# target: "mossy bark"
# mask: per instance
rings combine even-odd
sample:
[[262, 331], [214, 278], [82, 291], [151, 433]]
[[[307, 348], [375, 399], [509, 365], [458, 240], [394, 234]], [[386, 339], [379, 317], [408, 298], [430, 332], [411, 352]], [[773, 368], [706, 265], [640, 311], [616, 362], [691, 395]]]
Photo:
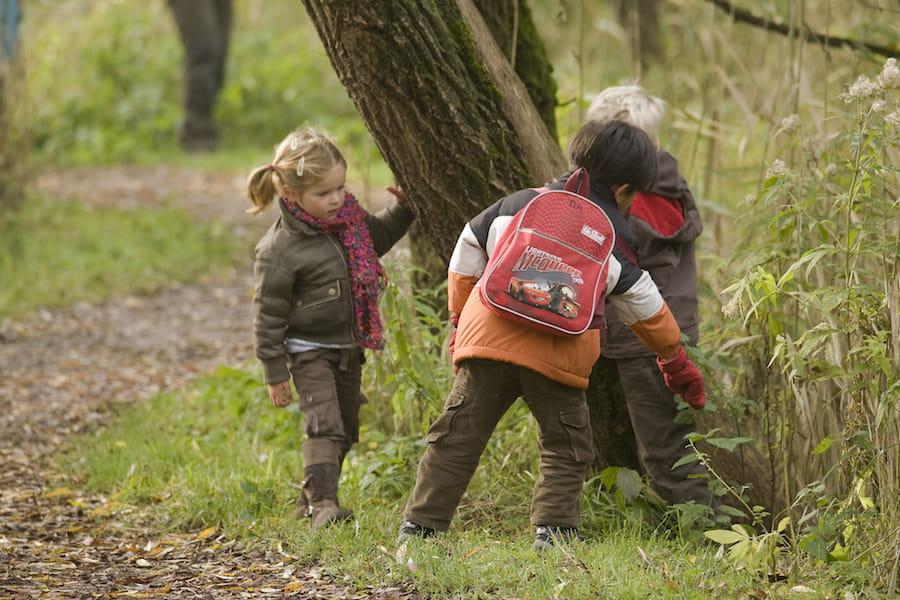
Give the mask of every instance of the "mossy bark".
[[464, 224], [486, 206], [510, 191], [533, 184], [517, 134], [501, 108], [501, 96], [477, 54], [471, 34], [454, 0], [443, 0], [427, 4], [414, 0], [374, 0], [363, 3], [352, 3], [341, 0], [303, 0], [337, 74], [373, 136], [379, 149], [406, 193], [420, 229], [446, 263]]
[[553, 75], [553, 67], [548, 55], [546, 47], [537, 30], [527, 3], [520, 0], [476, 0], [475, 3], [503, 53], [511, 63], [516, 73], [522, 81], [541, 118], [553, 138], [558, 138], [555, 113], [557, 105], [557, 85]]

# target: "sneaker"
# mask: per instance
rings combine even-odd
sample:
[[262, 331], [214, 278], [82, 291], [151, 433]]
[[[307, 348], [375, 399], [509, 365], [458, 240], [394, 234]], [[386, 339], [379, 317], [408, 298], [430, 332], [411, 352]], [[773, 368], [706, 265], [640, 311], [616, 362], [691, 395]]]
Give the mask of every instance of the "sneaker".
[[432, 537], [436, 535], [435, 529], [423, 526], [408, 520], [403, 520], [400, 525], [398, 533], [398, 541], [402, 541], [412, 537], [423, 538], [421, 539]]
[[579, 534], [577, 528], [567, 528], [552, 526], [539, 525], [536, 529], [535, 539], [532, 548], [539, 551], [551, 548], [558, 543], [567, 543], [573, 541], [583, 541], [586, 539]]

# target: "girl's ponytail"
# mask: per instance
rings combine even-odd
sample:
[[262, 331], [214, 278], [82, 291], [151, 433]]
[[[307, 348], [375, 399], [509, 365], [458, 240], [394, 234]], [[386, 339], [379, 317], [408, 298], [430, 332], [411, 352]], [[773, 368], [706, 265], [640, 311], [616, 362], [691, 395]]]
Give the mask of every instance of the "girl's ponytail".
[[254, 215], [261, 213], [270, 205], [279, 193], [275, 180], [277, 173], [277, 168], [271, 164], [270, 165], [258, 167], [252, 171], [248, 178], [247, 185], [247, 195], [254, 206], [246, 210], [247, 213]]

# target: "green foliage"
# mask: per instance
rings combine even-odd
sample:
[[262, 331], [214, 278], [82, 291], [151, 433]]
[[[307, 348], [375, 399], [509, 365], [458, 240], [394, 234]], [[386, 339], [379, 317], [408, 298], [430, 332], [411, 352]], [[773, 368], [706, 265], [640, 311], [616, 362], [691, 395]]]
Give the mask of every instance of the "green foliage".
[[[893, 491], [900, 481], [900, 424], [896, 412], [900, 375], [898, 282], [900, 278], [900, 233], [898, 226], [898, 144], [900, 140], [900, 107], [896, 91], [900, 84], [900, 71], [892, 58], [876, 78], [861, 76], [841, 97], [851, 112], [832, 117], [833, 135], [806, 133], [806, 125], [797, 117], [786, 118], [781, 131], [781, 157], [772, 162], [763, 187], [749, 208], [766, 221], [747, 223], [747, 234], [754, 240], [733, 258], [734, 272], [741, 274], [724, 292], [731, 298], [725, 312], [740, 319], [734, 332], [751, 340], [738, 354], [747, 373], [761, 373], [761, 377], [738, 380], [739, 394], [758, 398], [763, 411], [761, 436], [770, 439], [784, 489], [808, 510], [809, 527], [801, 545], [819, 560], [834, 560], [836, 556], [854, 556], [876, 567], [888, 558], [896, 536], [881, 525], [900, 516]], [[804, 491], [808, 484], [822, 481], [822, 495], [815, 498]], [[834, 536], [833, 520], [854, 531], [852, 536]], [[828, 498], [848, 498], [836, 504]]]
[[786, 518], [781, 520], [776, 528], [772, 531], [757, 535], [753, 530], [746, 526], [738, 524], [733, 525], [730, 530], [713, 529], [705, 532], [706, 537], [720, 544], [729, 546], [728, 555], [731, 562], [737, 569], [746, 569], [764, 576], [773, 573], [783, 549], [782, 545], [784, 533], [788, 527], [790, 519]]
[[0, 242], [0, 318], [26, 313], [41, 307], [64, 306], [82, 300], [96, 301], [118, 293], [140, 293], [152, 291], [175, 281], [191, 281], [202, 275], [223, 271], [233, 264], [239, 248], [239, 239], [223, 224], [200, 224], [177, 208], [152, 209], [138, 208], [123, 210], [104, 208], [69, 202], [62, 205], [55, 199], [33, 197], [13, 217], [10, 231]]
[[[32, 3], [23, 22], [23, 55], [26, 64], [32, 140], [37, 162], [69, 165], [114, 162], [160, 162], [179, 155], [178, 130], [182, 116], [181, 99], [183, 52], [172, 17], [165, 2], [131, 4], [115, 2], [93, 3], [40, 1]], [[325, 128], [361, 156], [380, 159], [376, 148], [327, 60], [314, 31], [298, 3], [270, 2], [260, 11], [258, 3], [238, 0], [224, 86], [216, 107], [216, 120], [222, 124], [223, 150], [242, 148], [271, 149], [285, 134], [307, 121]]]
[[[409, 474], [377, 472], [369, 467], [401, 460], [406, 470], [421, 451], [421, 443], [399, 437], [371, 447], [367, 435], [351, 453], [341, 481], [341, 502], [355, 510], [354, 520], [343, 526], [314, 531], [294, 510], [302, 473], [299, 451], [301, 424], [296, 405], [286, 410], [271, 407], [257, 369], [223, 369], [185, 390], [166, 394], [122, 409], [103, 431], [77, 439], [61, 457], [66, 473], [86, 473], [87, 486], [111, 495], [110, 511], [125, 519], [132, 505], [144, 506], [175, 530], [219, 528], [226, 536], [278, 548], [287, 562], [302, 565], [315, 564], [352, 585], [411, 585], [428, 597], [465, 591], [467, 598], [564, 597], [575, 600], [602, 597], [629, 598], [730, 598], [758, 587], [751, 573], [737, 573], [715, 558], [713, 547], [686, 546], [626, 524], [589, 537], [588, 541], [538, 554], [531, 550], [532, 528], [528, 526], [527, 500], [533, 480], [520, 486], [514, 483], [523, 447], [534, 444], [532, 429], [523, 426], [527, 411], [516, 409], [498, 431], [496, 445], [485, 454], [483, 474], [472, 480], [467, 508], [462, 507], [452, 529], [436, 541], [396, 543], [396, 528], [412, 482]], [[615, 475], [632, 493], [638, 483], [633, 474]], [[388, 479], [405, 484], [386, 494]], [[506, 487], [515, 488], [515, 495], [499, 494]], [[805, 597], [815, 599], [827, 597], [813, 594]]]
[[369, 382], [370, 395], [387, 399], [377, 404], [371, 404], [365, 409], [370, 413], [366, 421], [386, 435], [397, 434], [403, 436], [420, 435], [439, 413], [445, 397], [451, 386], [453, 373], [448, 354], [449, 322], [437, 307], [446, 305], [446, 280], [432, 289], [420, 290], [412, 293], [415, 270], [408, 262], [394, 259], [385, 264], [390, 274], [388, 287], [383, 293], [381, 302], [386, 344], [380, 360], [367, 362], [364, 368]]
[[98, 162], [113, 159], [132, 159], [150, 149], [176, 149], [177, 137], [174, 133], [179, 116], [178, 84], [181, 72], [178, 42], [164, 3], [145, 3], [133, 6], [120, 3], [53, 3], [34, 3], [23, 22], [23, 50], [27, 66], [32, 125], [31, 134], [37, 162], [69, 163]]

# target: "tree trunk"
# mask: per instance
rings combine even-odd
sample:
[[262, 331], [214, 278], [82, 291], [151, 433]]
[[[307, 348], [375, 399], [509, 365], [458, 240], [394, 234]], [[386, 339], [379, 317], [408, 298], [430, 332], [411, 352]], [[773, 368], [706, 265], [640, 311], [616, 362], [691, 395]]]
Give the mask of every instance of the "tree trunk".
[[[496, 41], [500, 51], [512, 65], [543, 122], [547, 128], [549, 136], [543, 144], [556, 139], [556, 83], [552, 76], [552, 67], [544, 45], [537, 32], [527, 5], [518, 0], [493, 1], [476, 0], [476, 4], [492, 37]], [[409, 242], [419, 270], [413, 276], [416, 284], [428, 290], [446, 277], [446, 262], [450, 256], [437, 254], [430, 237], [418, 224], [414, 224], [409, 233]], [[555, 146], [547, 150], [552, 157], [558, 151]], [[550, 166], [550, 170], [564, 167], [560, 162]], [[547, 179], [554, 178], [556, 174], [551, 173]]]
[[661, 31], [659, 23], [659, 0], [613, 0], [613, 4], [617, 12], [620, 23], [627, 33], [631, 42], [632, 52], [632, 58], [635, 63], [635, 73], [639, 76], [643, 73], [654, 63], [658, 63], [662, 57], [662, 46], [660, 42]]
[[456, 3], [452, 0], [422, 3], [417, 0], [372, 0], [361, 4], [338, 0], [302, 0], [338, 76], [359, 111], [382, 154], [406, 192], [422, 232], [431, 240], [438, 254], [448, 260], [462, 226], [487, 205], [511, 191], [534, 184], [520, 139], [502, 108], [502, 95], [479, 57], [470, 32]]
[[615, 362], [601, 357], [594, 366], [590, 380], [590, 384], [586, 394], [590, 411], [592, 432], [595, 452], [595, 461], [590, 467], [591, 472], [598, 472], [609, 466], [617, 466], [630, 468], [639, 472], [644, 472], [639, 461], [636, 441], [616, 367]]
[[528, 4], [522, 0], [475, 0], [476, 5], [499, 47], [511, 64], [524, 85], [535, 107], [553, 139], [557, 138], [555, 110], [558, 104], [556, 96], [557, 87], [553, 74], [553, 69], [544, 44], [537, 31]]

